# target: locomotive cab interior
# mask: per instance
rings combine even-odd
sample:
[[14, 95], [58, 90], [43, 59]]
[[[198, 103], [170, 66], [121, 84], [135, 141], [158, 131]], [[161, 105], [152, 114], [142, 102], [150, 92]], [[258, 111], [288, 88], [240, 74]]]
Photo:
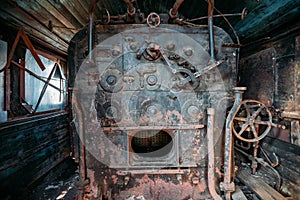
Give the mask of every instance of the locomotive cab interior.
[[140, 0], [32, 0], [28, 1], [14, 0], [3, 0], [0, 9], [0, 146], [0, 199], [67, 199], [92, 200], [96, 199], [117, 200], [198, 200], [202, 199], [229, 200], [265, 200], [300, 199], [300, 21], [300, 0], [170, 0], [162, 1]]

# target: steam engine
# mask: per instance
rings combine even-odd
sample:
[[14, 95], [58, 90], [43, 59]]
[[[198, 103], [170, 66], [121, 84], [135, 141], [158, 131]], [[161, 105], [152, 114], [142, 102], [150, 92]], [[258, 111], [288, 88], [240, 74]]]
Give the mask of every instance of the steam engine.
[[[221, 180], [222, 163], [224, 159], [224, 127], [227, 109], [232, 105], [232, 93], [236, 83], [236, 55], [235, 49], [230, 47], [232, 41], [229, 35], [218, 27], [214, 27], [215, 59], [211, 59], [209, 52], [209, 36], [207, 26], [190, 27], [166, 24], [162, 24], [158, 27], [152, 27], [146, 24], [134, 25], [97, 25], [94, 34], [94, 49], [88, 56], [87, 47], [88, 34], [85, 30], [80, 32], [73, 38], [70, 49], [71, 63], [75, 69], [72, 73], [77, 73], [76, 80], [72, 83], [74, 88], [73, 98], [74, 118], [79, 140], [78, 155], [81, 159], [80, 164], [80, 171], [83, 178], [84, 194], [86, 198], [123, 199], [202, 199], [211, 198], [211, 193], [207, 187], [211, 184], [215, 185], [215, 189], [220, 192], [219, 184]], [[210, 167], [213, 167], [213, 174], [208, 175]]]

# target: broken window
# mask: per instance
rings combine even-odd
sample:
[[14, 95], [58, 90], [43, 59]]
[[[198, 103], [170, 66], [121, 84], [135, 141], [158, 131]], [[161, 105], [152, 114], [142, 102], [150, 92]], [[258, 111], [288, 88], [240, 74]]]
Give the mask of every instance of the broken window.
[[[25, 71], [24, 82], [24, 91], [22, 96], [21, 94], [22, 101], [22, 105], [31, 113], [50, 111], [54, 110], [56, 111], [64, 109], [66, 101], [66, 79], [60, 65], [58, 61], [55, 61], [40, 55], [39, 56], [46, 69], [42, 71], [34, 58], [29, 50], [27, 48], [25, 58], [25, 68], [33, 73], [26, 73]], [[38, 78], [32, 74], [34, 73]]]

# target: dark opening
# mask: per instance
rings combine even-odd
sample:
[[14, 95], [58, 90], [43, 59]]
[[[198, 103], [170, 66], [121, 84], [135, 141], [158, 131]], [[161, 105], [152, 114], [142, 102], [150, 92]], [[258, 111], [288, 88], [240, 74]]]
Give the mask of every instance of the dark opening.
[[161, 131], [153, 130], [148, 130], [146, 131], [141, 131], [135, 134], [132, 139], [131, 144], [133, 152], [137, 153], [141, 156], [150, 157], [161, 157], [167, 155], [171, 150], [173, 145], [173, 141], [171, 136], [167, 132], [160, 130]]

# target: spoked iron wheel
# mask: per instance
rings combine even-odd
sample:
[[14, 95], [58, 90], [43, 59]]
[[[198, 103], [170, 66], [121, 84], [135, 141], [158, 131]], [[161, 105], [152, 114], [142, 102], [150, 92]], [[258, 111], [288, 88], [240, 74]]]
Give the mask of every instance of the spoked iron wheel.
[[241, 102], [237, 112], [233, 118], [232, 128], [233, 132], [237, 138], [243, 141], [248, 142], [256, 142], [264, 138], [269, 132], [271, 128], [272, 124], [272, 116], [270, 112], [266, 106], [262, 103], [258, 101], [254, 100], [246, 100]]

